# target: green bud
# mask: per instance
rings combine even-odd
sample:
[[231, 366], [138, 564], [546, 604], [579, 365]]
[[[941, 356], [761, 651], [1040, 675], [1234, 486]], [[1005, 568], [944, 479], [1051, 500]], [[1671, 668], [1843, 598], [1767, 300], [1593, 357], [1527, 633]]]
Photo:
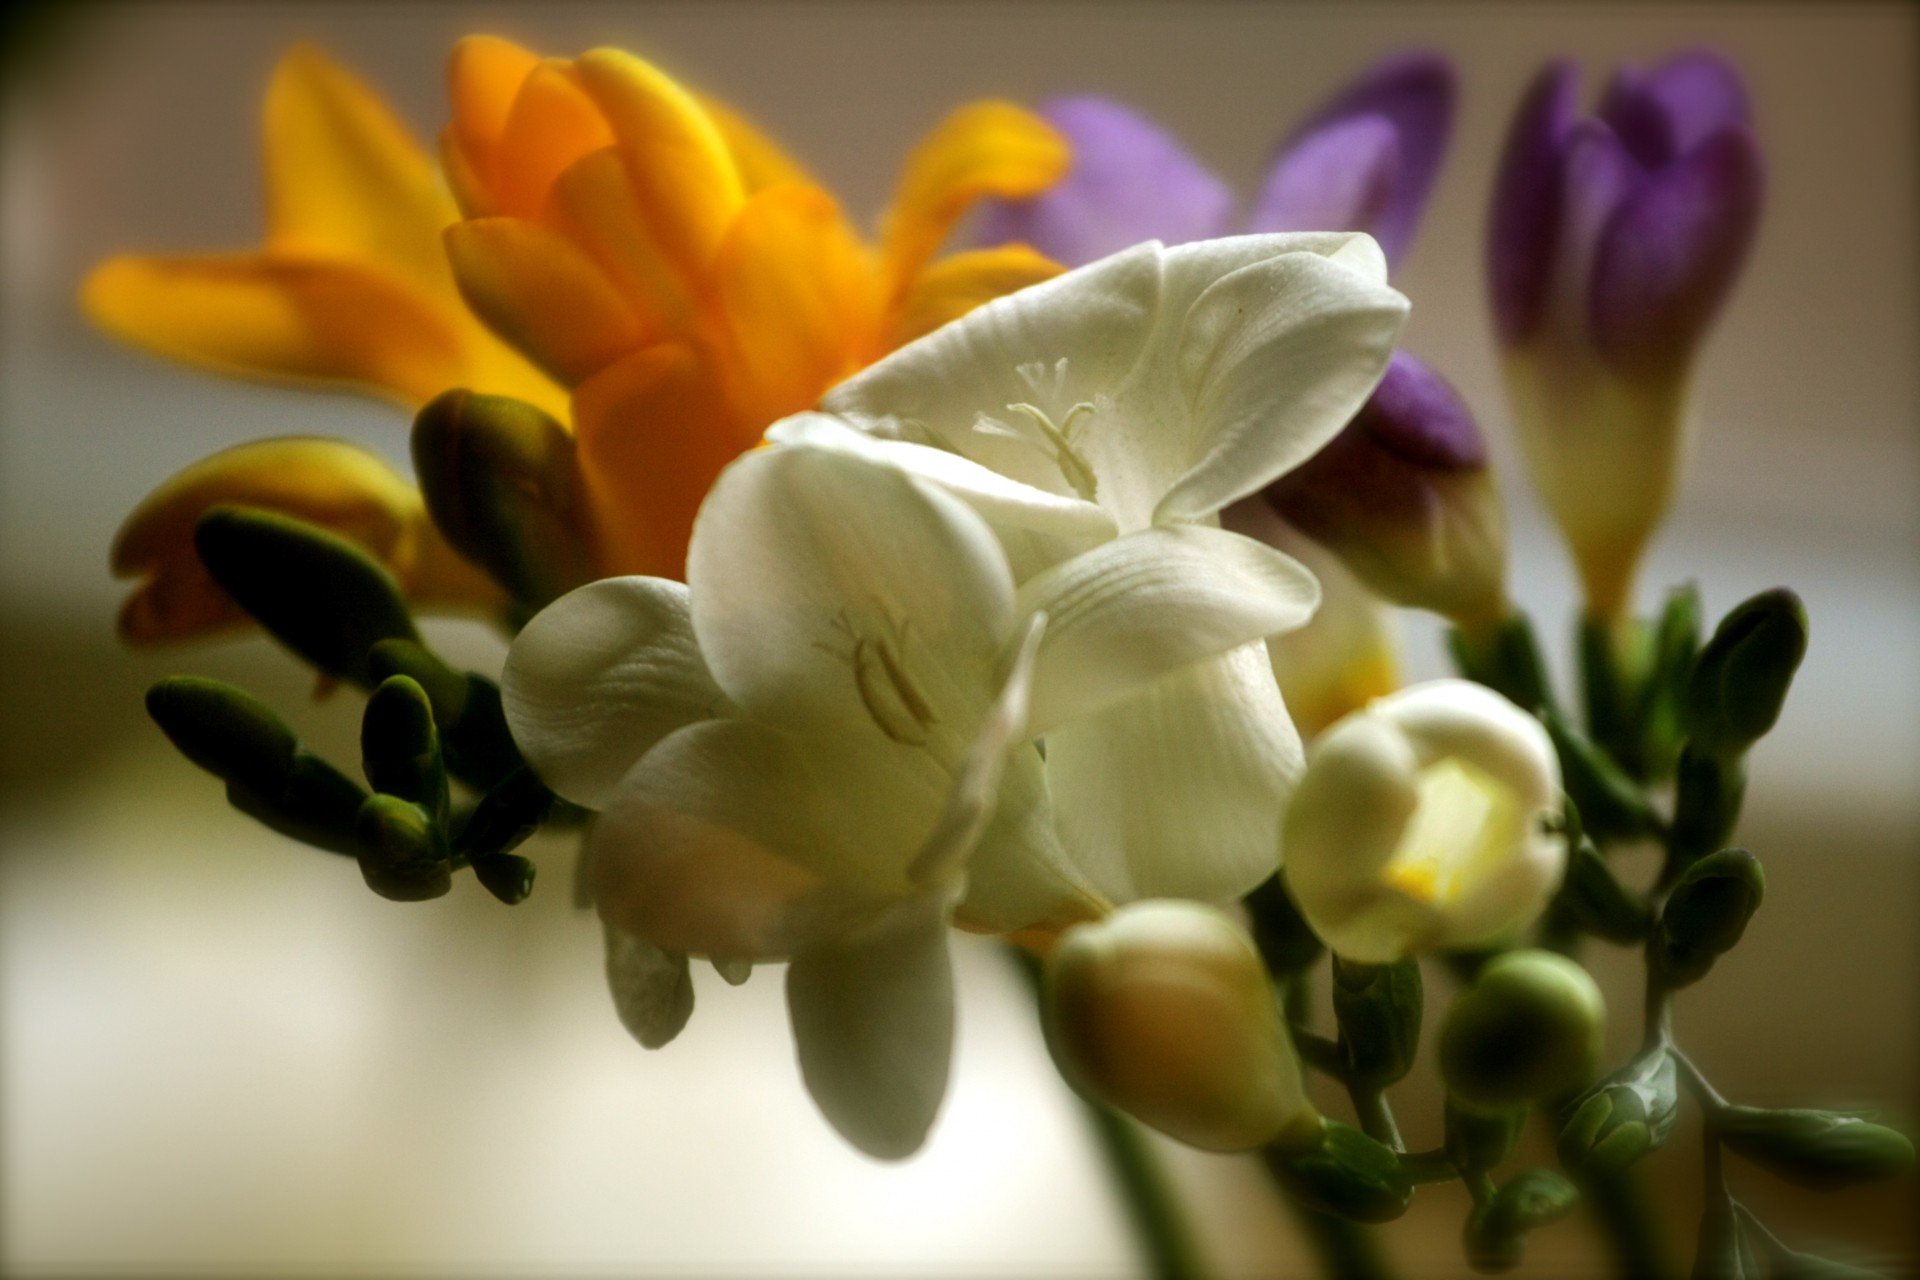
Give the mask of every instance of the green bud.
[[1662, 984], [1671, 989], [1688, 985], [1706, 975], [1718, 957], [1735, 946], [1764, 897], [1765, 877], [1759, 860], [1744, 849], [1727, 849], [1693, 862], [1677, 883], [1663, 909], [1651, 959]]
[[1566, 722], [1563, 716], [1550, 710], [1542, 716], [1561, 763], [1566, 791], [1578, 806], [1586, 829], [1600, 839], [1639, 837], [1657, 832], [1661, 826], [1658, 814], [1644, 793], [1601, 749]]
[[437, 822], [445, 822], [448, 802], [448, 785], [430, 703], [422, 687], [408, 676], [397, 675], [384, 680], [370, 696], [364, 714], [361, 734], [364, 773], [375, 791], [400, 797], [422, 807]]
[[1818, 1190], [1832, 1190], [1894, 1176], [1913, 1166], [1915, 1151], [1910, 1140], [1897, 1131], [1855, 1114], [1808, 1109], [1766, 1109], [1728, 1105], [1715, 1111], [1710, 1122], [1725, 1147], [1797, 1186]]
[[392, 574], [355, 543], [291, 516], [249, 507], [217, 506], [202, 516], [195, 528], [195, 546], [208, 571], [231, 597], [280, 641], [323, 672], [365, 687], [373, 683], [367, 663], [368, 651], [378, 641], [389, 638], [418, 639], [404, 595]]
[[1645, 938], [1651, 926], [1651, 916], [1645, 902], [1623, 886], [1590, 840], [1583, 839], [1573, 845], [1561, 894], [1580, 926], [1588, 932], [1614, 942], [1634, 942]]
[[524, 765], [505, 719], [498, 687], [480, 676], [456, 671], [418, 642], [396, 639], [379, 642], [369, 652], [368, 667], [375, 681], [403, 674], [420, 685], [429, 700], [449, 772], [477, 790], [486, 791], [496, 786]]
[[1562, 1166], [1571, 1172], [1598, 1178], [1614, 1177], [1650, 1151], [1669, 1140], [1679, 1110], [1676, 1064], [1663, 1046], [1648, 1050], [1577, 1099], [1558, 1139], [1558, 1155]]
[[1702, 752], [1692, 743], [1682, 751], [1677, 771], [1674, 816], [1669, 844], [1677, 869], [1683, 869], [1697, 859], [1726, 846], [1738, 824], [1747, 784], [1744, 757], [1719, 758]]
[[1324, 950], [1324, 946], [1312, 931], [1284, 886], [1284, 878], [1277, 874], [1264, 881], [1245, 897], [1243, 903], [1248, 915], [1251, 935], [1269, 971], [1277, 976], [1298, 973], [1313, 964]]
[[278, 833], [326, 851], [350, 856], [358, 852], [357, 814], [367, 792], [327, 762], [302, 749], [297, 751], [290, 770], [277, 788], [256, 790], [237, 781], [228, 782], [227, 799], [234, 807]]
[[1321, 1142], [1307, 1150], [1282, 1157], [1269, 1148], [1263, 1153], [1280, 1180], [1310, 1207], [1358, 1223], [1383, 1223], [1399, 1217], [1411, 1203], [1414, 1189], [1395, 1152], [1356, 1129], [1324, 1118]]
[[532, 862], [509, 852], [537, 831], [553, 810], [554, 795], [524, 766], [488, 793], [460, 829], [453, 851], [468, 858], [480, 882], [501, 901], [513, 906], [531, 893], [536, 868]]
[[368, 798], [360, 808], [356, 827], [360, 843], [359, 863], [366, 882], [378, 895], [396, 901], [418, 901], [442, 896], [451, 888], [451, 873], [440, 832], [427, 813], [418, 806], [393, 795], [377, 794]]
[[1495, 1272], [1510, 1270], [1522, 1261], [1525, 1234], [1564, 1218], [1578, 1203], [1579, 1193], [1565, 1178], [1548, 1170], [1534, 1169], [1516, 1173], [1473, 1210], [1466, 1224], [1463, 1243], [1468, 1263], [1478, 1271]]
[[429, 513], [450, 544], [466, 558], [486, 569], [520, 604], [533, 611], [595, 576], [591, 553], [589, 512], [570, 431], [536, 407], [510, 398], [453, 389], [427, 404], [415, 419], [411, 449]]
[[1587, 972], [1569, 959], [1546, 951], [1515, 951], [1494, 958], [1455, 1000], [1441, 1025], [1437, 1064], [1453, 1099], [1468, 1109], [1499, 1110], [1559, 1094], [1586, 1081], [1598, 1059], [1605, 1022], [1604, 1001]]
[[1808, 618], [1803, 604], [1793, 592], [1781, 587], [1755, 595], [1728, 614], [1697, 658], [1687, 689], [1686, 724], [1691, 743], [1705, 754], [1723, 758], [1742, 754], [1774, 726], [1808, 644]]
[[1701, 607], [1698, 590], [1689, 583], [1670, 592], [1654, 635], [1652, 665], [1642, 696], [1640, 761], [1642, 777], [1655, 780], [1670, 777], [1686, 736], [1685, 711], [1688, 684], [1699, 648]]
[[1463, 1108], [1449, 1101], [1445, 1108], [1445, 1149], [1449, 1160], [1461, 1173], [1477, 1173], [1495, 1168], [1512, 1154], [1519, 1142], [1528, 1113], [1524, 1106], [1502, 1111], [1476, 1111]]
[[1584, 615], [1576, 634], [1585, 724], [1594, 741], [1629, 770], [1637, 761], [1640, 701], [1651, 665], [1651, 638], [1644, 623], [1636, 619], [1606, 620]]
[[290, 774], [299, 744], [292, 730], [266, 703], [236, 687], [217, 680], [190, 676], [174, 676], [161, 680], [147, 691], [146, 709], [176, 748], [192, 762], [223, 780], [265, 793], [277, 792]]
[[1351, 1083], [1378, 1088], [1399, 1080], [1411, 1069], [1419, 1046], [1423, 1008], [1423, 988], [1418, 961], [1410, 957], [1387, 965], [1366, 965], [1335, 959], [1332, 1000], [1340, 1031], [1340, 1042], [1346, 1076]]

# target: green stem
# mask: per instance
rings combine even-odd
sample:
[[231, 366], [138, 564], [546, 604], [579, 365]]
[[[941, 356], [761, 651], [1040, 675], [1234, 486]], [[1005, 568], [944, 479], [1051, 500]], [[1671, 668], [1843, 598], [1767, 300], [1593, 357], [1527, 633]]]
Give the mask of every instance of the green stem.
[[1090, 1101], [1083, 1104], [1111, 1173], [1126, 1204], [1134, 1231], [1150, 1262], [1151, 1274], [1159, 1280], [1198, 1280], [1208, 1274], [1196, 1242], [1165, 1175], [1138, 1126], [1112, 1110]]
[[1614, 1176], [1586, 1177], [1577, 1180], [1582, 1196], [1600, 1222], [1615, 1264], [1615, 1273], [1624, 1280], [1665, 1280], [1676, 1275], [1670, 1264], [1667, 1251], [1632, 1168]]
[[1362, 1130], [1366, 1135], [1397, 1153], [1404, 1152], [1405, 1146], [1389, 1103], [1383, 1089], [1349, 1083], [1348, 1092]]
[[1281, 1194], [1320, 1266], [1321, 1273], [1330, 1280], [1389, 1280], [1395, 1273], [1373, 1234], [1364, 1226], [1309, 1208], [1282, 1187]]

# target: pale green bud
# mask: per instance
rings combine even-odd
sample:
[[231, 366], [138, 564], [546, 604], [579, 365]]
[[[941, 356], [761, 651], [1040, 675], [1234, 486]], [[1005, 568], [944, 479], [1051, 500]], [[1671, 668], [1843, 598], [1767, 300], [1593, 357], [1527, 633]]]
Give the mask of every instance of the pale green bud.
[[1438, 1046], [1438, 1065], [1452, 1097], [1466, 1107], [1496, 1111], [1559, 1094], [1586, 1081], [1598, 1060], [1605, 1023], [1604, 1002], [1597, 986], [1580, 966], [1556, 953], [1518, 950], [1489, 961], [1472, 984], [1456, 998], [1442, 1025]]

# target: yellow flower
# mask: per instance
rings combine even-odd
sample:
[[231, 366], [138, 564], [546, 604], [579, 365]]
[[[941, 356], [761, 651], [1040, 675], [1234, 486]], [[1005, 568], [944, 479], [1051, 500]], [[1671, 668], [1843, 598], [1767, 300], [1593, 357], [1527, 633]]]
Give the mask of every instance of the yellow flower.
[[467, 216], [445, 237], [455, 274], [475, 311], [571, 391], [579, 461], [595, 515], [603, 572], [682, 576], [693, 514], [720, 469], [780, 417], [811, 407], [828, 387], [891, 349], [1004, 292], [1053, 276], [1060, 268], [1023, 246], [974, 251], [931, 261], [953, 224], [980, 196], [1029, 196], [1057, 180], [1069, 162], [1066, 145], [1044, 121], [1008, 103], [982, 102], [956, 110], [911, 155], [877, 247], [864, 244], [832, 198], [776, 146], [731, 112], [697, 98], [644, 60], [606, 48], [570, 60], [544, 59], [497, 37], [471, 37], [457, 46], [451, 67], [454, 119], [442, 139], [443, 166]]

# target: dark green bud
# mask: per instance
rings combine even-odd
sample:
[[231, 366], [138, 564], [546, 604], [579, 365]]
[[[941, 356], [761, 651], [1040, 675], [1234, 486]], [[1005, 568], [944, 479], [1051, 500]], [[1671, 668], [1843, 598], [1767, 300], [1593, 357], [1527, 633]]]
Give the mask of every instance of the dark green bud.
[[448, 541], [463, 557], [482, 567], [523, 606], [532, 611], [593, 578], [589, 509], [570, 431], [536, 407], [510, 398], [452, 389], [426, 405], [415, 419], [411, 450], [429, 513]]
[[1526, 1233], [1565, 1218], [1578, 1203], [1578, 1192], [1564, 1177], [1545, 1169], [1524, 1170], [1512, 1176], [1473, 1210], [1466, 1224], [1463, 1243], [1467, 1260], [1477, 1271], [1492, 1272], [1511, 1270], [1522, 1261]]
[[373, 681], [367, 664], [370, 647], [386, 638], [418, 639], [403, 592], [391, 573], [356, 543], [291, 516], [254, 508], [219, 505], [202, 516], [195, 527], [195, 548], [210, 574], [226, 592], [276, 638], [321, 671], [367, 688]]
[[1251, 934], [1270, 972], [1278, 976], [1297, 973], [1312, 965], [1324, 950], [1324, 946], [1308, 925], [1285, 888], [1283, 877], [1277, 874], [1260, 883], [1243, 901], [1248, 914]]
[[1524, 1106], [1502, 1111], [1476, 1111], [1463, 1108], [1450, 1101], [1445, 1108], [1445, 1149], [1449, 1160], [1462, 1174], [1482, 1172], [1495, 1168], [1512, 1154], [1520, 1140], [1528, 1113]]
[[1423, 1008], [1423, 987], [1418, 961], [1410, 957], [1388, 965], [1357, 964], [1335, 958], [1332, 1000], [1340, 1031], [1340, 1043], [1345, 1073], [1349, 1082], [1379, 1088], [1401, 1079], [1411, 1069], [1419, 1046]]
[[1585, 931], [1614, 942], [1634, 942], [1645, 938], [1651, 926], [1651, 915], [1645, 902], [1624, 887], [1590, 840], [1583, 839], [1572, 847], [1561, 895], [1571, 910], [1574, 918]]
[[369, 668], [376, 681], [403, 674], [420, 685], [429, 700], [449, 772], [477, 790], [486, 792], [524, 765], [505, 719], [498, 687], [480, 676], [455, 670], [419, 643], [395, 639], [377, 643], [369, 653]]
[[361, 787], [325, 761], [300, 748], [285, 778], [274, 788], [256, 790], [237, 781], [229, 781], [226, 794], [230, 804], [280, 834], [335, 854], [352, 855], [358, 853], [357, 814], [367, 795]]
[[1679, 1108], [1676, 1065], [1663, 1046], [1646, 1051], [1577, 1100], [1559, 1135], [1557, 1151], [1562, 1166], [1571, 1172], [1599, 1178], [1614, 1177], [1650, 1151], [1664, 1144], [1671, 1136]]
[[1806, 609], [1796, 594], [1782, 587], [1755, 595], [1728, 614], [1696, 660], [1688, 686], [1686, 701], [1686, 726], [1691, 743], [1706, 754], [1724, 758], [1742, 754], [1774, 726], [1807, 647], [1809, 630]]
[[1915, 1151], [1910, 1140], [1897, 1131], [1854, 1114], [1808, 1109], [1767, 1109], [1728, 1105], [1713, 1112], [1711, 1124], [1724, 1146], [1787, 1181], [1813, 1190], [1832, 1190], [1895, 1176], [1913, 1166]]
[[1394, 1151], [1354, 1128], [1335, 1121], [1323, 1120], [1322, 1142], [1307, 1151], [1281, 1157], [1268, 1148], [1265, 1156], [1280, 1179], [1308, 1206], [1350, 1221], [1381, 1224], [1401, 1216], [1411, 1202], [1414, 1188]]
[[1458, 995], [1442, 1023], [1438, 1045], [1438, 1067], [1452, 1098], [1465, 1108], [1496, 1112], [1565, 1092], [1588, 1079], [1598, 1059], [1605, 1022], [1604, 1001], [1586, 970], [1565, 957], [1545, 951], [1515, 951], [1497, 957], [1483, 967], [1471, 986]]
[[1627, 839], [1652, 834], [1660, 830], [1660, 817], [1644, 793], [1601, 749], [1565, 721], [1559, 714], [1548, 710], [1542, 717], [1561, 763], [1566, 791], [1578, 806], [1586, 829], [1598, 839]]
[[482, 885], [509, 906], [523, 900], [530, 894], [536, 871], [532, 861], [509, 852], [538, 830], [552, 812], [555, 796], [524, 765], [488, 793], [469, 816], [454, 844], [455, 853], [467, 857]]
[[440, 833], [428, 814], [418, 806], [392, 795], [373, 795], [360, 808], [356, 827], [360, 845], [359, 863], [366, 882], [378, 895], [396, 901], [418, 901], [442, 896], [451, 888], [451, 873]]
[[147, 711], [173, 744], [187, 759], [223, 780], [269, 794], [277, 792], [291, 772], [299, 743], [291, 728], [264, 702], [236, 687], [217, 680], [190, 676], [173, 676], [151, 686], [146, 696]]
[[1689, 744], [1682, 752], [1677, 771], [1674, 818], [1669, 842], [1677, 869], [1683, 869], [1697, 859], [1727, 846], [1739, 821], [1746, 787], [1746, 771], [1744, 757], [1714, 757]]
[[430, 703], [422, 687], [408, 676], [398, 675], [384, 680], [371, 694], [364, 713], [361, 736], [364, 774], [375, 791], [399, 797], [422, 807], [436, 822], [445, 822], [448, 802], [448, 785]]
[[1744, 849], [1726, 849], [1696, 861], [1683, 874], [1670, 895], [1661, 916], [1652, 956], [1660, 982], [1670, 989], [1688, 985], [1706, 975], [1718, 957], [1735, 946], [1764, 897], [1765, 877], [1759, 860]]

